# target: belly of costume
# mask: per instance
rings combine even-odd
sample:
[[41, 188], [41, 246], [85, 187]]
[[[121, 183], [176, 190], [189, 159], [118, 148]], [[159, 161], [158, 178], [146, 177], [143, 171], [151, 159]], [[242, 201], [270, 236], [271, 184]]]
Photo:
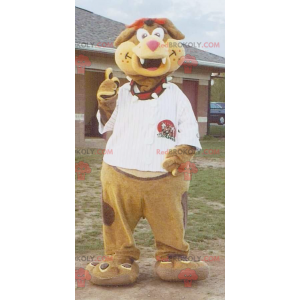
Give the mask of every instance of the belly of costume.
[[162, 175], [166, 173], [162, 172], [156, 172], [146, 171], [142, 171], [131, 169], [116, 167], [120, 170], [128, 174], [133, 175], [137, 177], [144, 178], [148, 178], [157, 177]]

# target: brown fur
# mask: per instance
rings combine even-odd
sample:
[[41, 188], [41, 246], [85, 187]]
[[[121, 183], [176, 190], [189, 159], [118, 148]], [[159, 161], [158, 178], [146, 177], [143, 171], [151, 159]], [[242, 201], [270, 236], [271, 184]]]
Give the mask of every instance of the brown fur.
[[171, 37], [177, 40], [181, 40], [185, 38], [185, 35], [181, 33], [169, 19], [166, 19], [166, 23], [163, 25], [166, 29]]
[[117, 47], [122, 43], [132, 38], [132, 37], [135, 33], [136, 30], [133, 28], [126, 28], [125, 30], [121, 32], [121, 33], [117, 38], [114, 43], [114, 46]]
[[168, 75], [169, 74], [164, 74], [164, 75], [156, 77], [145, 77], [141, 75], [131, 76], [131, 77], [137, 84], [141, 92], [145, 92], [150, 90], [154, 88], [160, 81]]
[[[185, 38], [184, 34], [181, 33], [169, 19], [166, 19], [165, 24], [161, 25], [155, 23], [151, 26], [149, 26], [145, 24], [140, 28], [142, 28], [146, 29], [151, 34], [153, 30], [159, 27], [160, 27], [166, 30], [165, 31], [164, 41], [167, 41], [170, 37], [175, 39], [177, 40], [181, 40]], [[126, 29], [122, 31], [118, 37], [116, 39], [113, 46], [117, 47], [122, 43], [126, 41], [132, 41], [136, 46], [139, 42], [136, 37], [135, 32], [136, 32], [136, 28], [126, 28]]]

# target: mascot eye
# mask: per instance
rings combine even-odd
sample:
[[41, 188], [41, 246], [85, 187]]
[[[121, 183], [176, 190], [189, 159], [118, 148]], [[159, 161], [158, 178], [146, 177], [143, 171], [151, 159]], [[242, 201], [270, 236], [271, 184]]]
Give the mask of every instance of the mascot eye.
[[138, 29], [137, 32], [137, 37], [138, 41], [141, 41], [148, 36], [149, 36], [149, 32], [147, 30], [140, 28], [142, 29]]
[[161, 28], [156, 28], [152, 33], [152, 35], [154, 35], [160, 38], [161, 39], [165, 38], [164, 37], [164, 30]]

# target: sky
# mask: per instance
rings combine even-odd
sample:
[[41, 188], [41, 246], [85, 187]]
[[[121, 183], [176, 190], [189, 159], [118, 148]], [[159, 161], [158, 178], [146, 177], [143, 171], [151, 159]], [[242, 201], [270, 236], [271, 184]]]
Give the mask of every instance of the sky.
[[100, 0], [75, 0], [76, 6], [90, 11], [94, 13], [129, 25], [139, 18], [150, 17], [169, 18], [175, 25], [185, 36], [184, 42], [199, 49], [225, 57], [225, 0], [192, 0], [188, 1], [180, 0]]

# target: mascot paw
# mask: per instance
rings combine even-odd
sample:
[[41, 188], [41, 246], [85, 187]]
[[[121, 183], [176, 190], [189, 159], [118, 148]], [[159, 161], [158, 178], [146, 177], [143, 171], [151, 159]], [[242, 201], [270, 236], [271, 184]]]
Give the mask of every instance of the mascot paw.
[[164, 162], [163, 160], [162, 166], [166, 171], [171, 172], [172, 172], [173, 175], [176, 176], [178, 175], [178, 169], [180, 166], [182, 162], [178, 157], [171, 157], [169, 158], [165, 158]]
[[163, 168], [167, 171], [172, 173], [173, 176], [178, 176], [180, 173], [178, 169], [181, 165], [182, 164], [186, 162], [191, 160], [195, 154], [196, 150], [195, 147], [187, 145], [179, 145], [169, 151], [166, 155], [164, 160], [162, 164], [162, 168]]
[[174, 260], [176, 261], [172, 261], [164, 262], [160, 261], [156, 262], [155, 267], [156, 274], [163, 280], [168, 281], [184, 281], [199, 280], [203, 280], [207, 278], [209, 274], [209, 268], [206, 263], [202, 261], [198, 262], [188, 261], [180, 261]]
[[99, 105], [100, 107], [102, 101], [106, 101], [116, 96], [118, 93], [119, 88], [120, 84], [119, 80], [117, 77], [113, 77], [113, 73], [112, 68], [108, 68], [105, 72], [105, 79], [101, 84], [99, 88], [97, 93], [97, 97]]
[[90, 280], [93, 284], [106, 286], [128, 285], [134, 283], [137, 279], [139, 272], [139, 268], [138, 264], [134, 262], [132, 263], [126, 263], [120, 264], [114, 261], [110, 261], [108, 262], [92, 262], [86, 266], [86, 270], [88, 270], [91, 276], [91, 280]]

